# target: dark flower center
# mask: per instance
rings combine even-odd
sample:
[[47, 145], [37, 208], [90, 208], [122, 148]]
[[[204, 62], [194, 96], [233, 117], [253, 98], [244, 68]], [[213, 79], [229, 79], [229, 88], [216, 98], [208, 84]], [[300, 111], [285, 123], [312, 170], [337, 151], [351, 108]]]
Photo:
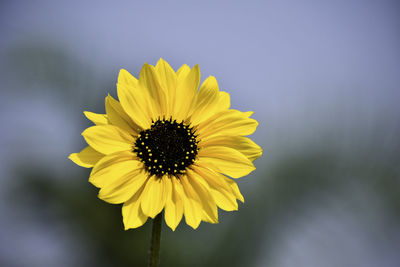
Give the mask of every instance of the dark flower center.
[[177, 175], [185, 173], [185, 169], [192, 164], [195, 160], [198, 150], [197, 144], [198, 144], [193, 128], [186, 125], [182, 122], [179, 123], [171, 120], [159, 119], [157, 121], [153, 122], [150, 129], [141, 131], [135, 143], [134, 151], [145, 165], [148, 172], [152, 175], [161, 176], [165, 174], [179, 176]]

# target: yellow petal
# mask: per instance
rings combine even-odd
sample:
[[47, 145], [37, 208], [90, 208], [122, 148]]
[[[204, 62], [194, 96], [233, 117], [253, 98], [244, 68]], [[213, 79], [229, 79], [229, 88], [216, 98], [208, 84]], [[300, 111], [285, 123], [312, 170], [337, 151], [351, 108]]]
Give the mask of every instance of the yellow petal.
[[144, 188], [144, 184], [134, 195], [131, 199], [124, 203], [122, 210], [123, 221], [125, 230], [126, 230], [139, 227], [143, 225], [147, 220], [148, 216], [143, 213], [140, 203], [141, 203], [142, 192]]
[[215, 202], [220, 208], [224, 210], [229, 211], [237, 210], [238, 206], [236, 200], [235, 192], [233, 192], [232, 187], [226, 180], [224, 176], [206, 167], [200, 165], [205, 165], [201, 162], [197, 165], [193, 165], [193, 169], [199, 176], [203, 178], [205, 182], [209, 185], [211, 195], [212, 195]]
[[246, 116], [250, 117], [250, 116], [254, 114], [254, 112], [252, 111], [248, 111], [246, 112], [242, 112], [247, 115]]
[[106, 114], [99, 114], [87, 111], [84, 111], [84, 115], [96, 125], [104, 125], [108, 124], [108, 120]]
[[184, 204], [184, 209], [185, 219], [186, 223], [194, 229], [198, 227], [200, 223], [202, 218], [203, 212], [201, 201], [198, 195], [188, 180], [187, 176], [183, 174], [180, 178], [181, 184], [182, 182], [183, 191], [181, 194]]
[[177, 75], [178, 83], [180, 83], [186, 78], [189, 73], [191, 69], [188, 65], [185, 64], [183, 65], [178, 69], [176, 73]]
[[230, 94], [226, 92], [222, 91], [220, 91], [219, 96], [219, 101], [217, 106], [219, 107], [218, 112], [226, 110], [230, 108]]
[[139, 79], [139, 86], [147, 91], [149, 96], [148, 101], [149, 101], [153, 112], [152, 119], [155, 119], [166, 114], [166, 109], [167, 105], [166, 94], [160, 84], [154, 67], [148, 64], [144, 64], [140, 72]]
[[200, 80], [200, 71], [198, 65], [195, 65], [190, 71], [184, 79], [178, 83], [177, 87], [176, 94], [175, 110], [177, 111], [175, 115], [178, 121], [185, 120], [190, 116], [189, 111], [192, 104], [194, 100], [194, 97], [198, 89]]
[[238, 151], [248, 158], [249, 160], [253, 161], [262, 155], [262, 148], [250, 139], [246, 137], [240, 136], [215, 136], [204, 141], [200, 141], [199, 146], [209, 147], [207, 146], [224, 146], [232, 148]]
[[241, 201], [243, 204], [244, 202], [244, 198], [240, 191], [236, 182], [226, 177], [224, 177], [226, 182], [231, 186], [232, 190], [232, 191], [237, 199]]
[[202, 84], [199, 90], [198, 95], [199, 98], [195, 101], [197, 101], [197, 106], [199, 106], [204, 103], [202, 102], [207, 102], [212, 98], [217, 98], [217, 97], [219, 93], [219, 86], [217, 81], [215, 77], [213, 76], [209, 76]]
[[125, 84], [129, 86], [136, 86], [138, 82], [138, 80], [126, 70], [125, 69], [121, 69], [119, 73], [118, 79], [118, 83]]
[[69, 159], [73, 161], [76, 164], [82, 167], [91, 168], [105, 155], [98, 152], [89, 146], [88, 146], [78, 153], [72, 153], [69, 157]]
[[125, 174], [143, 167], [143, 165], [132, 152], [128, 151], [122, 151], [124, 152], [119, 152], [105, 156], [97, 162], [94, 166], [92, 170], [88, 181], [97, 187], [104, 187], [119, 177], [123, 176]]
[[218, 213], [217, 209], [216, 204], [213, 197], [210, 192], [210, 188], [206, 182], [205, 184], [203, 178], [193, 171], [188, 169], [187, 174], [189, 179], [188, 180], [192, 186], [195, 192], [197, 193], [202, 204], [203, 214], [203, 220], [210, 223], [218, 223]]
[[110, 124], [117, 126], [128, 133], [132, 135], [136, 135], [142, 130], [137, 124], [132, 121], [130, 117], [126, 114], [122, 107], [120, 103], [112, 97], [113, 96], [108, 95], [105, 102], [106, 112]]
[[171, 67], [165, 60], [161, 59], [160, 59], [157, 64], [155, 68], [160, 83], [166, 93], [167, 99], [167, 104], [168, 102], [166, 113], [166, 117], [173, 115], [171, 112], [174, 106], [174, 102], [176, 97], [177, 75]]
[[[165, 220], [167, 225], [174, 231], [180, 222], [182, 218], [183, 214], [183, 202], [178, 192], [179, 190], [175, 188], [179, 186], [182, 187], [182, 185], [178, 182], [176, 177], [172, 176], [170, 179], [172, 183], [172, 189], [170, 194], [166, 201], [165, 208]], [[181, 191], [183, 190], [182, 188]]]
[[236, 110], [226, 110], [218, 113], [203, 122], [198, 126], [200, 137], [203, 140], [215, 135], [239, 135], [244, 136], [252, 134], [256, 130], [258, 123], [255, 119], [248, 118], [247, 114]]
[[[111, 182], [104, 186], [99, 192], [98, 197], [103, 200], [109, 203], [116, 204], [124, 203], [132, 197], [143, 185], [147, 181], [148, 176], [141, 167], [137, 169], [126, 173], [117, 173], [122, 176], [117, 176], [113, 178]], [[124, 166], [130, 164], [121, 164], [120, 167]]]
[[217, 171], [225, 174], [231, 177], [235, 178], [239, 178], [248, 174], [255, 169], [255, 168], [251, 161], [238, 151], [234, 149], [226, 147], [220, 146], [211, 146], [207, 147], [202, 147], [199, 151], [198, 155], [201, 160], [205, 162], [213, 165]]
[[170, 90], [168, 89], [176, 88], [175, 87], [177, 83], [177, 78], [176, 74], [172, 68], [166, 61], [161, 58], [159, 59], [155, 68], [156, 72], [158, 75], [160, 84], [162, 85], [165, 90]]
[[164, 180], [169, 179], [167, 176], [162, 177], [158, 177], [153, 175], [153, 176], [149, 178], [145, 188], [144, 189], [141, 204], [142, 209], [145, 214], [150, 217], [153, 218], [161, 212], [165, 205], [166, 198], [169, 190], [171, 190], [170, 186], [171, 184]]
[[219, 108], [219, 87], [215, 77], [211, 76], [205, 80], [201, 86], [197, 95], [196, 94], [195, 102], [193, 106], [193, 113], [190, 120], [193, 125], [196, 125], [210, 117], [215, 114], [215, 113]]
[[112, 125], [104, 125], [100, 126], [93, 126], [85, 130], [82, 134], [88, 144], [96, 150], [102, 153], [107, 155], [116, 152], [121, 151], [132, 150], [135, 141], [133, 137], [124, 131], [117, 127]]
[[137, 85], [138, 86], [129, 86], [124, 83], [117, 83], [117, 91], [119, 100], [123, 109], [128, 115], [131, 119], [133, 121], [143, 129], [149, 128], [151, 123], [151, 116], [148, 98], [149, 98], [147, 92]]

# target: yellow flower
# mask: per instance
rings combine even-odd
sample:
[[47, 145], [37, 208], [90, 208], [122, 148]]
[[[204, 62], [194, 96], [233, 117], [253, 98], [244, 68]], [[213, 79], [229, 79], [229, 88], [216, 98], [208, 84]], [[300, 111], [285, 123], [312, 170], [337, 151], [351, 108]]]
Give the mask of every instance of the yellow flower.
[[113, 204], [123, 204], [122, 212], [125, 229], [136, 228], [144, 224], [149, 217], [153, 218], [164, 209], [166, 223], [173, 231], [185, 215], [185, 222], [196, 230], [201, 221], [218, 223], [218, 207], [229, 212], [238, 209], [237, 199], [245, 202], [235, 181], [227, 177], [239, 178], [248, 174], [255, 169], [252, 162], [262, 154], [262, 149], [246, 136], [252, 134], [256, 129], [258, 122], [250, 117], [253, 112], [242, 112], [230, 109], [230, 97], [228, 93], [220, 91], [216, 79], [210, 75], [198, 89], [200, 81], [200, 71], [198, 65], [192, 68], [184, 64], [176, 73], [165, 60], [160, 59], [155, 67], [147, 64], [143, 65], [138, 80], [122, 68], [119, 74], [117, 86], [119, 102], [109, 95], [105, 99], [106, 114], [83, 112], [96, 126], [89, 127], [82, 134], [88, 144], [81, 152], [72, 154], [68, 157], [78, 165], [92, 169], [89, 180], [94, 185], [100, 189], [98, 198]]

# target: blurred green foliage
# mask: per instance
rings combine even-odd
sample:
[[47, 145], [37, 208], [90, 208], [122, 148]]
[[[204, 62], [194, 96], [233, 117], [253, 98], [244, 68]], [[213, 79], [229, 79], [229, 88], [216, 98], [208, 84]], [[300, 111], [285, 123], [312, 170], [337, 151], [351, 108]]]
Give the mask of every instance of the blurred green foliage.
[[[162, 243], [162, 266], [255, 266], [257, 255], [261, 253], [268, 255], [268, 249], [263, 248], [263, 244], [272, 248], [277, 234], [277, 225], [286, 223], [281, 218], [291, 218], [302, 212], [309, 200], [319, 201], [327, 195], [333, 195], [339, 198], [344, 197], [342, 190], [353, 179], [362, 179], [361, 183], [370, 183], [388, 204], [389, 211], [399, 222], [400, 187], [397, 173], [382, 166], [375, 166], [375, 172], [365, 173], [362, 165], [351, 164], [345, 168], [341, 166], [338, 158], [325, 152], [317, 152], [284, 159], [263, 174], [259, 172], [248, 179], [257, 179], [261, 183], [249, 192], [244, 192], [246, 200], [237, 213], [227, 213], [220, 211], [221, 223], [216, 225], [202, 224], [198, 230], [192, 230], [182, 221], [177, 230], [173, 232], [163, 224]], [[51, 179], [52, 174], [44, 169], [30, 169], [25, 166], [24, 171], [18, 174], [20, 185], [15, 187], [14, 196], [19, 192], [18, 198], [14, 199], [23, 210], [30, 211], [30, 216], [40, 216], [43, 222], [66, 223], [71, 234], [79, 236], [85, 243], [92, 261], [86, 264], [101, 266], [145, 266], [150, 238], [150, 220], [142, 227], [134, 230], [124, 231], [119, 205], [110, 205], [96, 198], [97, 190], [87, 182], [88, 172], [84, 171], [78, 176], [68, 176], [56, 181]], [[293, 215], [289, 213], [297, 210]]]

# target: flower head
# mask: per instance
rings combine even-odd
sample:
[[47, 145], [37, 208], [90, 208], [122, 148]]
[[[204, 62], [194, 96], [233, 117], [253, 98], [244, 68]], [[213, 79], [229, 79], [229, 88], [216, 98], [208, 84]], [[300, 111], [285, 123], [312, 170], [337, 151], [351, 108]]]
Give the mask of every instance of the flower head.
[[220, 91], [216, 79], [210, 75], [199, 88], [200, 72], [197, 65], [191, 69], [184, 64], [176, 73], [165, 60], [160, 59], [155, 67], [147, 64], [143, 65], [138, 80], [125, 70], [120, 70], [117, 86], [119, 102], [109, 95], [105, 99], [106, 114], [83, 112], [95, 125], [85, 130], [82, 134], [88, 144], [81, 152], [72, 154], [68, 157], [78, 165], [92, 169], [89, 180], [94, 185], [99, 188], [99, 198], [114, 205], [123, 203], [122, 212], [125, 229], [135, 228], [144, 224], [149, 217], [153, 218], [164, 210], [166, 224], [174, 231], [184, 215], [186, 223], [195, 229], [203, 221], [214, 223], [218, 222], [217, 206], [223, 210], [232, 211], [238, 209], [237, 200], [244, 201], [236, 183], [230, 178], [239, 178], [248, 174], [255, 169], [252, 162], [262, 154], [261, 148], [246, 136], [255, 132], [258, 122], [250, 117], [253, 112], [241, 112], [230, 108], [230, 97], [228, 93]]

